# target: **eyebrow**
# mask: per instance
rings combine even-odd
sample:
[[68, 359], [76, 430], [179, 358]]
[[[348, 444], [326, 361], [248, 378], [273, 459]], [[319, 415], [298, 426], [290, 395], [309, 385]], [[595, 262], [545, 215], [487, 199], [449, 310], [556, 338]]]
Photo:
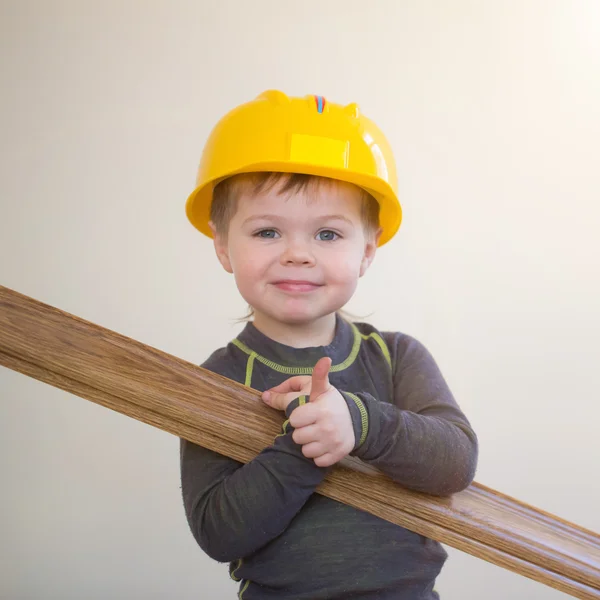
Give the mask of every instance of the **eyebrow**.
[[[255, 215], [248, 218], [242, 223], [245, 225], [251, 223], [255, 221], [267, 220], [276, 221], [280, 221], [285, 220], [285, 217], [275, 215], [267, 214], [260, 215]], [[325, 215], [321, 217], [317, 217], [319, 221], [342, 221], [353, 227], [354, 227], [354, 223], [349, 219], [343, 215], [334, 214], [332, 215]]]

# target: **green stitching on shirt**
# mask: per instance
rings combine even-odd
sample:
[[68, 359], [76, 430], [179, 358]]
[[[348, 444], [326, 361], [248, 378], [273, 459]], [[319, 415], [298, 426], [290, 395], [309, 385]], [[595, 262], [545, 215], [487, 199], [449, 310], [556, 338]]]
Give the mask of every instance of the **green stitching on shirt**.
[[254, 361], [257, 356], [256, 352], [251, 352], [247, 362], [245, 381], [245, 386], [251, 387], [252, 374], [253, 370]]
[[249, 586], [250, 582], [250, 580], [246, 580], [245, 584], [238, 594], [238, 598], [241, 600], [245, 591], [246, 591]]
[[[311, 375], [314, 367], [292, 367], [279, 364], [266, 358], [254, 351], [238, 339], [234, 338], [231, 343], [250, 356], [247, 366], [246, 377], [248, 383], [248, 368], [251, 376], [253, 364], [255, 359], [274, 370], [281, 373], [293, 375]], [[391, 358], [388, 347], [383, 339], [378, 334], [374, 332], [370, 334], [361, 334], [354, 324], [350, 323], [354, 334], [354, 339], [351, 351], [347, 358], [341, 363], [331, 366], [330, 372], [338, 372], [344, 370], [352, 365], [355, 361], [359, 352], [362, 339], [367, 340], [372, 337], [380, 347], [389, 366], [392, 367]]]
[[355, 403], [360, 412], [361, 416], [361, 436], [358, 445], [358, 447], [362, 446], [367, 437], [369, 426], [368, 413], [363, 403], [354, 393], [345, 392]]
[[[282, 433], [278, 434], [275, 438], [283, 436], [287, 434], [287, 427], [290, 421], [289, 419], [286, 419], [282, 426]], [[306, 404], [306, 395], [301, 395], [303, 396], [299, 396], [299, 405], [303, 405]]]
[[[252, 350], [237, 338], [232, 340], [233, 344], [248, 355], [255, 354], [255, 359], [274, 370], [281, 373], [293, 375], [311, 375], [314, 367], [292, 367], [278, 364], [266, 358]], [[353, 364], [359, 352], [361, 343], [361, 335], [356, 327], [352, 325], [354, 337], [353, 345], [350, 353], [346, 359], [341, 363], [331, 366], [330, 372], [338, 372], [344, 370]]]
[[280, 437], [286, 435], [287, 431], [287, 426], [289, 423], [289, 419], [288, 419], [283, 423], [282, 428], [282, 433], [279, 434], [275, 437]]
[[238, 559], [237, 564], [230, 572], [230, 578], [237, 582], [241, 581], [235, 574], [236, 571], [241, 567], [242, 563], [242, 559]]
[[387, 362], [389, 367], [392, 368], [392, 363], [390, 354], [387, 345], [380, 335], [374, 332], [368, 335], [361, 334], [365, 340], [371, 337], [377, 342], [381, 349]]

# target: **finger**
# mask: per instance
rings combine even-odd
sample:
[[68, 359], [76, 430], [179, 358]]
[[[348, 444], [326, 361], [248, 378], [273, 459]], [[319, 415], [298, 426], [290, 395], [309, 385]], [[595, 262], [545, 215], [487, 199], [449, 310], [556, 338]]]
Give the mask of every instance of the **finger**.
[[293, 440], [298, 444], [302, 445], [317, 441], [320, 438], [318, 426], [313, 424], [295, 429], [292, 435]]
[[311, 403], [307, 403], [296, 408], [290, 415], [290, 425], [296, 429], [308, 426], [316, 423], [319, 412], [317, 406], [312, 405]]
[[322, 444], [318, 442], [312, 442], [302, 446], [302, 452], [305, 457], [317, 459], [322, 456], [326, 454], [326, 450]]
[[285, 411], [289, 403], [291, 402], [299, 396], [298, 392], [282, 393], [275, 393], [271, 392], [269, 393], [263, 393], [262, 397], [264, 402], [268, 405], [275, 409]]
[[300, 391], [304, 388], [307, 383], [310, 383], [310, 376], [297, 376], [288, 379], [278, 385], [268, 389], [264, 393], [270, 392], [281, 393], [287, 393], [295, 391]]
[[334, 465], [338, 460], [335, 455], [330, 453], [326, 453], [321, 455], [314, 458], [314, 462], [316, 466], [323, 467], [328, 467]]
[[318, 397], [330, 389], [331, 385], [330, 385], [328, 376], [331, 365], [331, 359], [328, 357], [323, 357], [318, 361], [313, 370], [311, 386], [311, 401], [318, 399]]

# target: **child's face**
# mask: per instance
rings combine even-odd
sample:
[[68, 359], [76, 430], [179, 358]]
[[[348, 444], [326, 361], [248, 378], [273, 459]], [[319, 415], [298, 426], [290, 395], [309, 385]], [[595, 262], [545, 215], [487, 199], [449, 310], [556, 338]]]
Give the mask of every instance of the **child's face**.
[[307, 324], [332, 313], [344, 306], [354, 293], [358, 280], [366, 271], [375, 254], [377, 239], [367, 239], [361, 218], [362, 198], [356, 187], [340, 182], [309, 187], [299, 194], [278, 195], [278, 189], [274, 188], [255, 196], [244, 194], [239, 198], [236, 212], [230, 222], [227, 239], [215, 236], [215, 247], [221, 263], [227, 271], [234, 274], [238, 289], [248, 304], [253, 307], [256, 320], [265, 318], [283, 324]]

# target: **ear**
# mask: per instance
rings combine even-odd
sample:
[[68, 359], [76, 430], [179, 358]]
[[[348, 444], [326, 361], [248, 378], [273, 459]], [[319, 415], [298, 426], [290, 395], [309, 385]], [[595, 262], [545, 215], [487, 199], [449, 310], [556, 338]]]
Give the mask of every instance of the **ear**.
[[214, 248], [219, 261], [225, 270], [229, 273], [233, 273], [229, 256], [229, 250], [226, 236], [218, 233], [212, 221], [210, 221], [209, 226], [212, 232]]
[[366, 241], [364, 253], [361, 262], [359, 276], [362, 277], [367, 271], [373, 260], [374, 260], [379, 240], [381, 235], [382, 229], [380, 228], [374, 236], [370, 236]]

